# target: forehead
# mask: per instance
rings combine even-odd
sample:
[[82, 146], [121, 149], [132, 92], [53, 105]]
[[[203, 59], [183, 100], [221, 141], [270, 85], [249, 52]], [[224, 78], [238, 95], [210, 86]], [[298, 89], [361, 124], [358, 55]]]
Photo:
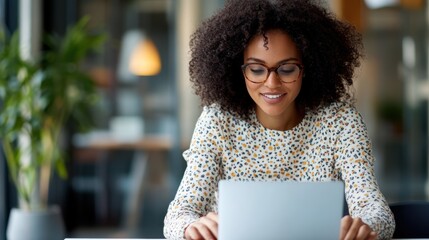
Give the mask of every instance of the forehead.
[[262, 60], [266, 62], [275, 61], [282, 61], [286, 59], [293, 58], [300, 59], [300, 54], [298, 49], [290, 36], [286, 32], [279, 30], [270, 30], [265, 33], [266, 40], [263, 35], [257, 35], [250, 40], [247, 46], [244, 51], [244, 55], [245, 61], [249, 58], [256, 58]]

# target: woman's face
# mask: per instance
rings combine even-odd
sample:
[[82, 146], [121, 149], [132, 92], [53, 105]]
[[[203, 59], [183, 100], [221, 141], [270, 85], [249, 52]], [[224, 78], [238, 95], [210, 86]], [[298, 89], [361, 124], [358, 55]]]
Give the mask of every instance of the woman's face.
[[[302, 73], [301, 69], [293, 68], [294, 66], [302, 64], [300, 53], [292, 39], [285, 32], [278, 30], [271, 30], [266, 33], [268, 40], [268, 44], [264, 47], [264, 37], [259, 35], [254, 37], [249, 43], [244, 52], [244, 64], [250, 64], [245, 75], [247, 91], [256, 104], [256, 113], [259, 120], [263, 125], [270, 125], [274, 121], [277, 126], [282, 123], [287, 124], [287, 121], [292, 121], [298, 117], [298, 111], [295, 100], [300, 91], [302, 82]], [[265, 82], [263, 80], [267, 74], [266, 68], [271, 69]], [[299, 74], [289, 74], [293, 71], [299, 71]], [[251, 81], [261, 76], [256, 83]], [[279, 66], [282, 66], [276, 70], [275, 69]], [[252, 63], [262, 64], [257, 65]]]

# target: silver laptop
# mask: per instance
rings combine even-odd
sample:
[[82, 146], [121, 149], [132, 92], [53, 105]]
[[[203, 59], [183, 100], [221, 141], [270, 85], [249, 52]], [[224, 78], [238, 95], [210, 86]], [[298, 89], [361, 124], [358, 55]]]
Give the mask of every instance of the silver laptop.
[[273, 240], [282, 239], [291, 239], [295, 240], [304, 239], [338, 239], [341, 219], [343, 215], [344, 193], [344, 185], [342, 181], [322, 182], [294, 182], [290, 181], [278, 182], [243, 182], [222, 180], [219, 184], [219, 240], [255, 240], [268, 239]]

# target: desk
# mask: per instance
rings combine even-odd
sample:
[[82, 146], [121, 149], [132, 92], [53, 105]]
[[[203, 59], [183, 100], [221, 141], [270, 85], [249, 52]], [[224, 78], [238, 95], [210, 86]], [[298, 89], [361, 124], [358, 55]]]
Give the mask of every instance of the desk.
[[108, 203], [107, 204], [109, 186], [107, 186], [107, 161], [109, 152], [117, 150], [130, 150], [134, 151], [134, 156], [132, 160], [132, 164], [130, 170], [130, 177], [131, 183], [128, 187], [128, 191], [123, 206], [125, 224], [128, 230], [134, 230], [138, 227], [140, 211], [139, 207], [143, 203], [144, 189], [144, 182], [146, 175], [147, 164], [149, 160], [154, 161], [163, 157], [162, 155], [173, 148], [173, 144], [169, 137], [154, 135], [147, 135], [142, 138], [131, 141], [121, 141], [113, 138], [106, 134], [93, 137], [81, 137], [76, 144], [79, 148], [85, 148], [95, 150], [101, 150], [96, 163], [97, 165], [97, 174], [102, 181], [100, 192], [96, 197], [97, 207], [96, 205], [97, 218], [104, 219], [107, 217]]
[[140, 150], [152, 152], [163, 151], [169, 150], [172, 148], [172, 144], [171, 140], [167, 137], [155, 135], [147, 136], [143, 138], [132, 141], [122, 141], [116, 140], [112, 138], [94, 139], [89, 141], [87, 146], [94, 149], [107, 150]]
[[[98, 239], [96, 238], [67, 238], [64, 240], [96, 240]], [[151, 239], [147, 238], [143, 239], [135, 239], [127, 238], [124, 238], [120, 239], [115, 239], [118, 240], [166, 240], [164, 239]], [[418, 239], [396, 239], [397, 240], [429, 240], [429, 238], [420, 238]], [[104, 239], [100, 238], [98, 240], [110, 240], [108, 239]], [[396, 240], [394, 239], [392, 239], [392, 240]], [[112, 240], [114, 239], [109, 239]]]

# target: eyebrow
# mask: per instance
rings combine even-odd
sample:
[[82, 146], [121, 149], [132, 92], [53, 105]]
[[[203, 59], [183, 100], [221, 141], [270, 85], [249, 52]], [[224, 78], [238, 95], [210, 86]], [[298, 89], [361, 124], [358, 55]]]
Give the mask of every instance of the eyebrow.
[[[280, 61], [276, 63], [279, 64], [285, 63], [289, 62], [294, 61], [300, 62], [301, 61], [297, 58], [293, 57], [292, 58], [288, 58]], [[253, 61], [259, 63], [267, 63], [264, 60], [252, 57], [250, 57], [246, 59], [246, 62], [251, 61]]]

